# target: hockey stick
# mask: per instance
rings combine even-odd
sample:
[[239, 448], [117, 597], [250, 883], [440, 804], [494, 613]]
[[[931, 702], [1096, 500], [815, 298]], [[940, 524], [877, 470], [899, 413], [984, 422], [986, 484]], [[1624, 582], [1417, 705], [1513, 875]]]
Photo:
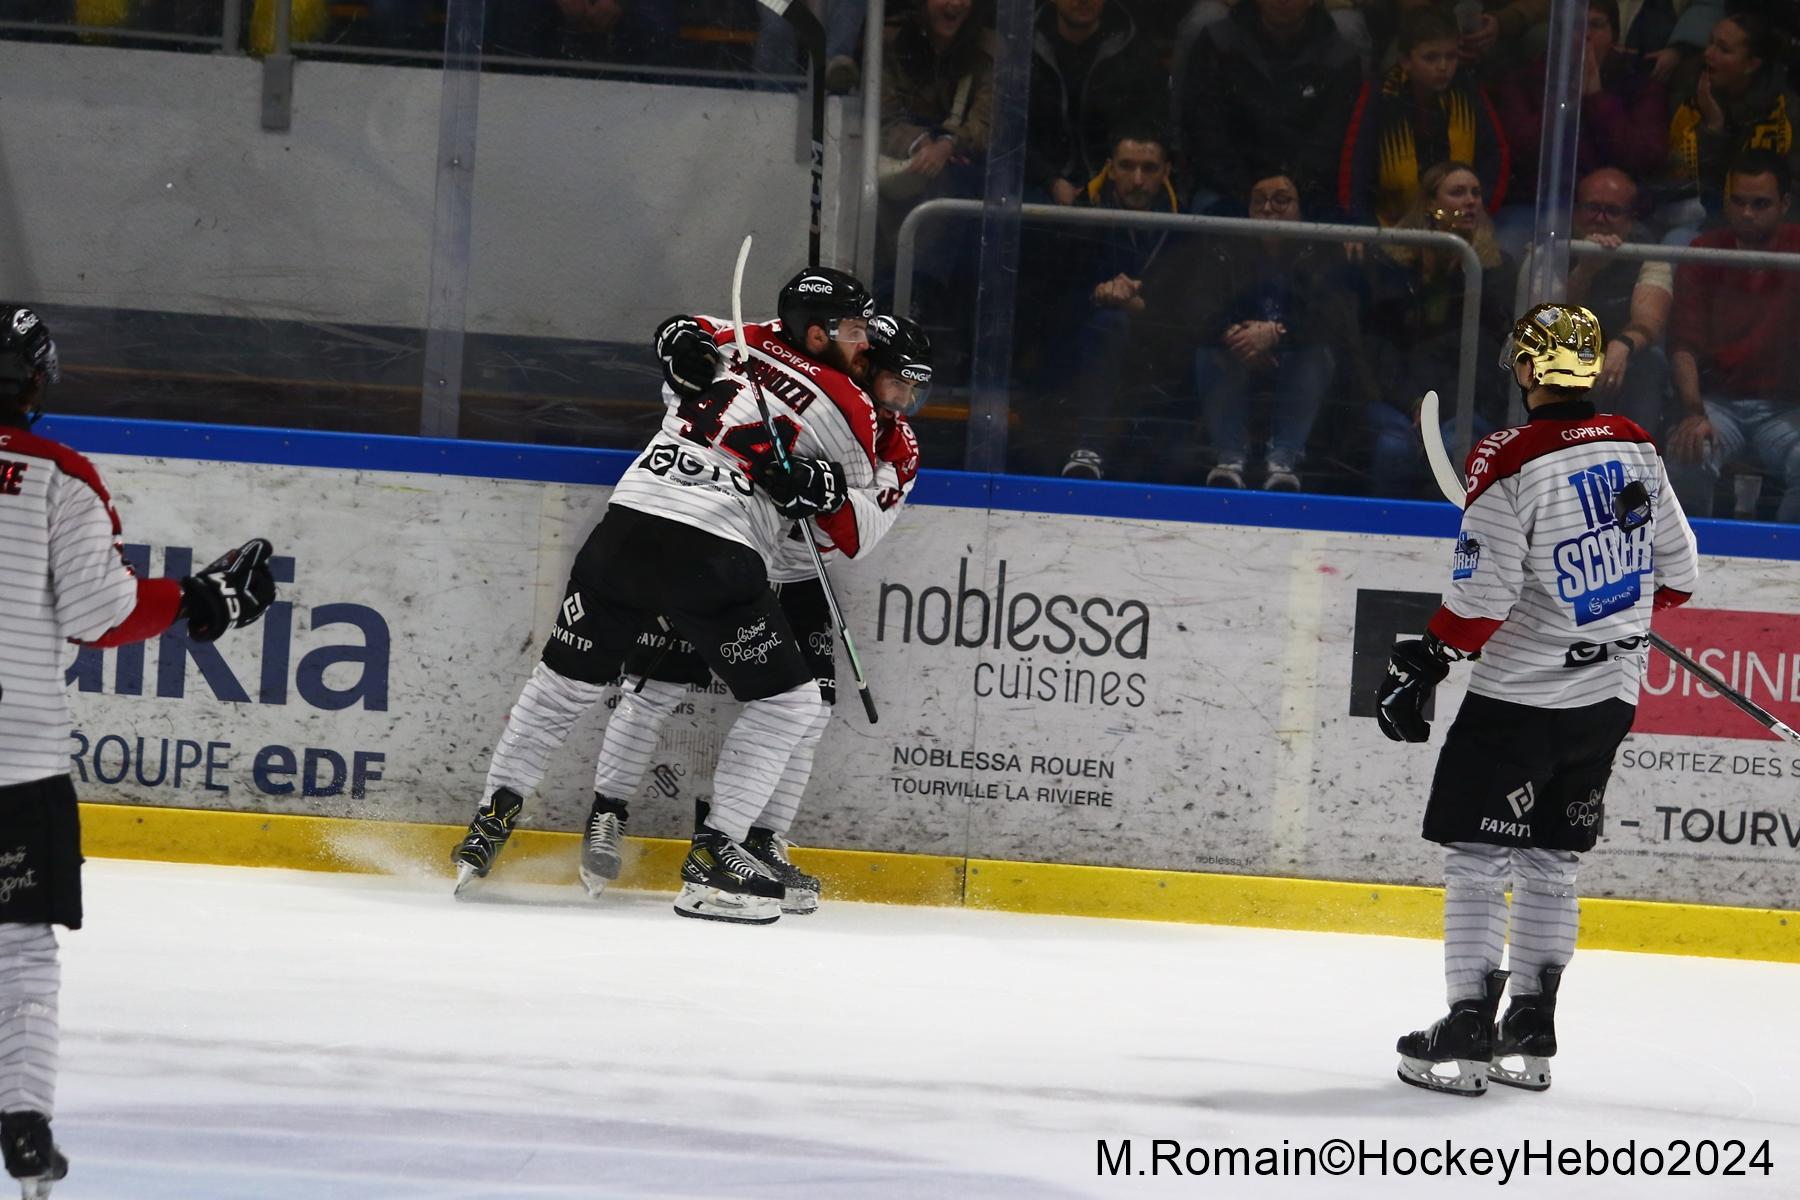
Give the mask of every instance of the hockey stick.
[[824, 154], [826, 34], [818, 18], [802, 0], [758, 0], [762, 5], [786, 20], [807, 52], [810, 65], [809, 91], [810, 95], [810, 168], [811, 183], [808, 266], [818, 266], [821, 260], [822, 196]]
[[[1651, 629], [1647, 632], [1650, 643], [1702, 683], [1712, 689], [1777, 736], [1793, 744], [1800, 745], [1800, 733], [1733, 688], [1715, 673], [1699, 663]], [[1451, 464], [1443, 440], [1439, 415], [1439, 397], [1434, 389], [1426, 393], [1420, 409], [1420, 423], [1425, 452], [1437, 485], [1447, 501], [1461, 510], [1465, 493]]]
[[[810, 520], [803, 520], [798, 523], [803, 533], [829, 612], [844, 646], [868, 720], [871, 725], [878, 723], [878, 713], [853, 640], [832, 587], [819, 551]], [[747, 234], [742, 244], [735, 264], [732, 288], [732, 312], [734, 336], [740, 361], [750, 382], [765, 428], [773, 446], [777, 462], [785, 470], [788, 466], [788, 454], [774, 426], [762, 390], [748, 370], [749, 364], [742, 313], [741, 296], [743, 275], [753, 238]]]

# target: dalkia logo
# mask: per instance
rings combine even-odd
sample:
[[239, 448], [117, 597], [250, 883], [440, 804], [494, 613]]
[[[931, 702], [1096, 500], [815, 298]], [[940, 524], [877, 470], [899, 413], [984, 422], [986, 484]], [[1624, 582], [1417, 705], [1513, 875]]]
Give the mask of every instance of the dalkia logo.
[[[1656, 631], [1757, 703], [1792, 725], [1800, 718], [1800, 614], [1696, 609], [1690, 605], [1656, 615]], [[1774, 739], [1772, 734], [1660, 653], [1651, 653], [1646, 668], [1633, 732], [1755, 740]]]
[[959, 648], [985, 647], [1061, 655], [1110, 656], [1140, 660], [1147, 658], [1150, 644], [1150, 612], [1144, 601], [1093, 596], [1080, 598], [1064, 594], [1045, 595], [1027, 590], [1008, 590], [1006, 559], [998, 560], [993, 592], [970, 586], [968, 558], [962, 557], [955, 591], [937, 584], [916, 590], [905, 584], [885, 581], [881, 584], [876, 639], [939, 645], [952, 641]]

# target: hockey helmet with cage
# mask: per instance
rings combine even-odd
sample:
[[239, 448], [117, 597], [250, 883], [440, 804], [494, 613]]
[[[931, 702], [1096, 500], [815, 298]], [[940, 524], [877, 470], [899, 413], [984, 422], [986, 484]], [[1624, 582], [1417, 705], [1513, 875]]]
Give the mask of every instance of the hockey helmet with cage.
[[[0, 305], [0, 400], [16, 399], [32, 392], [35, 384], [39, 397], [44, 386], [59, 381], [60, 367], [55, 344], [41, 318], [30, 308], [13, 305]], [[35, 403], [31, 416], [37, 415]]]
[[918, 323], [908, 318], [881, 314], [869, 321], [869, 358], [872, 372], [890, 372], [912, 388], [910, 401], [898, 410], [908, 416], [924, 403], [932, 382], [931, 346], [929, 337]]
[[799, 273], [784, 286], [778, 298], [778, 313], [784, 338], [796, 349], [805, 351], [806, 330], [813, 325], [823, 326], [827, 336], [835, 339], [837, 322], [847, 319], [868, 319], [875, 314], [875, 301], [868, 289], [850, 273], [833, 268], [813, 267]]
[[1591, 388], [1598, 378], [1604, 363], [1604, 339], [1600, 324], [1592, 312], [1576, 305], [1538, 304], [1517, 321], [1503, 348], [1500, 365], [1510, 375], [1519, 361], [1530, 361], [1536, 385], [1577, 389]]

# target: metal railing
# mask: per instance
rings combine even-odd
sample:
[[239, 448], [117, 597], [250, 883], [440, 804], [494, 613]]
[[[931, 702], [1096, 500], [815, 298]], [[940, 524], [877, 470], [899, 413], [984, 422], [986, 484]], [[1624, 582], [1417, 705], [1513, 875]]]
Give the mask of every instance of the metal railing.
[[[1310, 223], [1162, 213], [1143, 213], [1117, 209], [1081, 209], [1042, 204], [1024, 204], [1019, 210], [1024, 221], [1056, 225], [1159, 229], [1182, 233], [1334, 243], [1395, 244], [1440, 248], [1460, 259], [1463, 273], [1463, 293], [1455, 400], [1455, 444], [1465, 453], [1472, 441], [1474, 384], [1483, 271], [1472, 245], [1454, 234], [1439, 231], [1386, 229], [1359, 225]], [[979, 216], [984, 210], [980, 200], [938, 199], [922, 203], [906, 216], [898, 231], [894, 310], [901, 314], [909, 314], [916, 243], [920, 227], [928, 222]]]
[[1653, 243], [1628, 243], [1613, 249], [1582, 239], [1575, 239], [1569, 243], [1569, 253], [1574, 257], [1612, 257], [1631, 260], [1668, 262], [1674, 264], [1685, 262], [1713, 262], [1740, 269], [1769, 268], [1781, 270], [1800, 271], [1800, 254], [1779, 252], [1742, 250], [1712, 247], [1678, 246]]

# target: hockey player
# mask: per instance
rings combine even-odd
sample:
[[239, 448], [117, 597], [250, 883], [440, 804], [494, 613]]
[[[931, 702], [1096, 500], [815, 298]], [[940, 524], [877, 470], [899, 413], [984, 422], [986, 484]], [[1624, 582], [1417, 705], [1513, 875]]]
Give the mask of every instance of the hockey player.
[[[1446, 1017], [1398, 1040], [1400, 1078], [1411, 1085], [1466, 1095], [1483, 1095], [1488, 1079], [1537, 1091], [1549, 1087], [1558, 987], [1578, 929], [1577, 866], [1598, 836], [1613, 758], [1635, 715], [1652, 611], [1686, 602], [1698, 580], [1695, 540], [1649, 434], [1623, 416], [1597, 414], [1587, 395], [1603, 366], [1602, 334], [1594, 314], [1577, 306], [1538, 305], [1516, 322], [1500, 363], [1522, 391], [1530, 420], [1484, 437], [1467, 458], [1467, 494], [1446, 597], [1421, 639], [1397, 643], [1379, 692], [1378, 724], [1393, 741], [1426, 742], [1430, 732], [1423, 708], [1453, 662], [1473, 657], [1468, 694], [1444, 741], [1426, 809], [1422, 836], [1444, 846]], [[1510, 944], [1511, 1002], [1496, 1032], [1495, 1018], [1510, 972], [1500, 968], [1508, 937], [1508, 883], [1512, 889]]]
[[[745, 706], [726, 736], [714, 782], [714, 810], [691, 844], [675, 909], [683, 915], [764, 925], [778, 919], [784, 889], [742, 846], [801, 741], [823, 712], [818, 686], [768, 582], [768, 565], [792, 522], [834, 513], [876, 477], [876, 410], [854, 380], [866, 370], [872, 299], [862, 284], [844, 272], [814, 267], [786, 284], [778, 300], [779, 321], [745, 328], [747, 361], [724, 366], [728, 325], [708, 318], [673, 317], [656, 331], [657, 351], [668, 369], [663, 427], [623, 475], [600, 522], [578, 553], [555, 627], [495, 749], [481, 805], [454, 856], [461, 885], [487, 873], [554, 750], [619, 675], [626, 653], [667, 627], [689, 643]], [[779, 463], [772, 435], [787, 446], [786, 465]]]
[[0, 889], [0, 1147], [8, 1174], [20, 1180], [25, 1197], [45, 1196], [69, 1167], [50, 1130], [58, 1058], [60, 969], [54, 925], [78, 930], [82, 921], [78, 803], [69, 773], [71, 716], [64, 678], [64, 652], [71, 642], [105, 648], [153, 638], [185, 619], [189, 639], [206, 642], [257, 620], [274, 597], [269, 542], [253, 539], [188, 578], [137, 579], [121, 555], [121, 524], [98, 472], [86, 458], [30, 431], [49, 387], [59, 379], [56, 349], [42, 320], [28, 307], [0, 307], [0, 562], [0, 781], [0, 877], [7, 885]]
[[[686, 696], [688, 685], [707, 685], [712, 676], [704, 660], [687, 643], [671, 646], [671, 636], [660, 634], [627, 658], [622, 692], [607, 729], [595, 773], [595, 801], [583, 839], [579, 873], [591, 896], [597, 896], [620, 874], [620, 842], [631, 796], [637, 795], [652, 759], [662, 726]], [[919, 462], [918, 444], [907, 419], [923, 402], [932, 378], [929, 337], [910, 319], [879, 315], [869, 322], [869, 390], [877, 407], [876, 474], [867, 487], [850, 489], [846, 506], [813, 521], [822, 558], [863, 559], [892, 526], [915, 481]], [[770, 569], [782, 607], [817, 680], [825, 707], [800, 741], [767, 806], [753, 822], [743, 845], [785, 888], [781, 912], [797, 915], [817, 911], [821, 882], [792, 864], [786, 843], [836, 696], [835, 628], [810, 555], [796, 528], [782, 542]], [[695, 824], [703, 829], [707, 815], [704, 804]]]

